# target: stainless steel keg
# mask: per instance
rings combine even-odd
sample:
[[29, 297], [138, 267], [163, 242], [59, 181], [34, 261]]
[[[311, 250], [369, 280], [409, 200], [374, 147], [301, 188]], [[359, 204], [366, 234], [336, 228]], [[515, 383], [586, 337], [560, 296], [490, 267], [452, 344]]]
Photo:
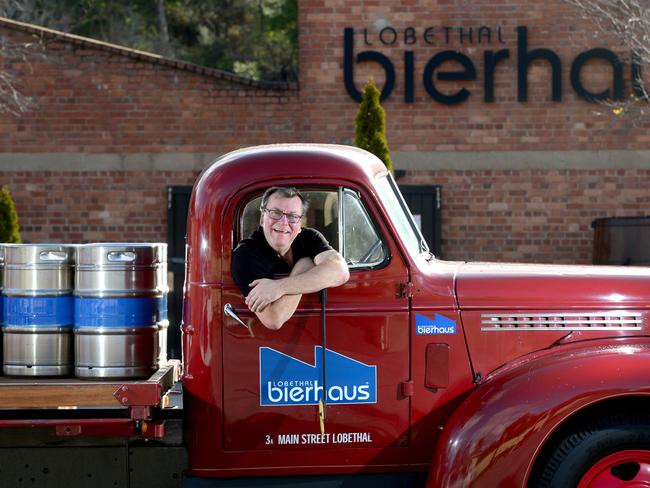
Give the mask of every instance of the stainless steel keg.
[[60, 376], [72, 374], [73, 369], [73, 306], [72, 290], [74, 246], [57, 244], [8, 244], [4, 246], [5, 256], [3, 302], [3, 370], [5, 374], [23, 376]]
[[163, 354], [161, 344], [166, 335], [166, 297], [168, 290], [167, 283], [166, 244], [150, 243], [97, 243], [78, 246], [76, 252], [75, 285], [75, 316], [74, 323], [75, 345], [75, 375], [84, 378], [127, 377], [148, 377], [157, 369]]

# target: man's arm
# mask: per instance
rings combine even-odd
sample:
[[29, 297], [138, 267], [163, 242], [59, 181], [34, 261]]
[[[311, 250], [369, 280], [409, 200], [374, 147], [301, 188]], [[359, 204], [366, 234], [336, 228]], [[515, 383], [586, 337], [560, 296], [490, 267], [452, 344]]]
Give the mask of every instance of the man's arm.
[[347, 282], [349, 278], [349, 269], [343, 257], [336, 250], [329, 250], [320, 253], [314, 257], [314, 267], [307, 272], [294, 276], [290, 276], [281, 280], [280, 287], [283, 295], [289, 295], [299, 293], [310, 293], [317, 292], [325, 288], [329, 288], [339, 286]]
[[[300, 293], [293, 295], [285, 295], [271, 303], [263, 309], [255, 310], [249, 304], [249, 308], [253, 311], [264, 326], [272, 330], [277, 330], [293, 315], [299, 303], [302, 296]], [[308, 256], [299, 260], [291, 271], [290, 276], [294, 276], [306, 272], [314, 267], [314, 263]], [[255, 280], [253, 283], [259, 282], [261, 280]], [[246, 302], [248, 305], [249, 301], [247, 296]], [[266, 280], [273, 282], [278, 280]]]
[[[293, 272], [288, 277], [275, 280], [267, 279], [254, 280], [250, 285], [252, 289], [246, 298], [246, 303], [249, 307], [267, 327], [272, 328], [263, 321], [259, 314], [271, 306], [270, 314], [280, 322], [278, 326], [276, 321], [269, 321], [278, 328], [291, 317], [296, 308], [303, 293], [313, 293], [325, 288], [335, 287], [345, 283], [349, 278], [349, 271], [344, 259], [337, 251], [329, 250], [316, 255], [313, 262], [313, 267]], [[294, 270], [303, 261], [302, 259], [294, 266]]]

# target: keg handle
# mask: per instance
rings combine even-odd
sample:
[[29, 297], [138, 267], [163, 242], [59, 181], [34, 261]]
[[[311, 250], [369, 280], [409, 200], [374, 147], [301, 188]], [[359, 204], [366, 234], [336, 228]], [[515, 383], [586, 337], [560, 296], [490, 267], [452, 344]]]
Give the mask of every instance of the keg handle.
[[65, 261], [67, 257], [67, 253], [63, 251], [42, 251], [39, 255], [39, 259], [43, 261]]
[[254, 332], [253, 334], [252, 328], [242, 321], [237, 315], [233, 309], [230, 303], [226, 303], [224, 306], [224, 311], [225, 315], [233, 319], [239, 324], [248, 330], [249, 333], [251, 337], [254, 337]]
[[107, 254], [108, 261], [113, 262], [131, 262], [135, 260], [136, 256], [135, 252], [123, 251], [112, 251]]

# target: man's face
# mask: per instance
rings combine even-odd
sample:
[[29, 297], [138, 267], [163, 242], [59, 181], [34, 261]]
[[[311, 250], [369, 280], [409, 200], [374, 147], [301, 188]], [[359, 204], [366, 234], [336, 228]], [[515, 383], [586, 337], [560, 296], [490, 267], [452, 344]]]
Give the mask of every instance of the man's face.
[[266, 204], [267, 211], [262, 211], [261, 224], [266, 240], [273, 249], [280, 254], [283, 255], [289, 250], [292, 242], [300, 232], [301, 228], [301, 221], [290, 224], [284, 214], [279, 220], [274, 220], [268, 212], [277, 210], [286, 214], [302, 215], [302, 204], [301, 199], [297, 196], [290, 198], [279, 197], [274, 194], [268, 200]]

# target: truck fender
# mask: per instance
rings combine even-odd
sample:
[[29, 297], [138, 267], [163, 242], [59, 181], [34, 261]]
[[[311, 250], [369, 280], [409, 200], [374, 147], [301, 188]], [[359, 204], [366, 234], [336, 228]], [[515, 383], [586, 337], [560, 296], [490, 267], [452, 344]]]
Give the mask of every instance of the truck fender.
[[650, 341], [645, 338], [635, 338], [574, 344], [555, 348], [498, 370], [489, 376], [473, 391], [448, 420], [439, 439], [431, 466], [427, 486], [451, 488], [457, 487], [492, 488], [497, 486], [522, 487], [526, 485], [535, 459], [547, 439], [560, 425], [585, 408], [613, 398], [650, 395], [650, 382], [648, 378], [648, 365], [650, 361]]

